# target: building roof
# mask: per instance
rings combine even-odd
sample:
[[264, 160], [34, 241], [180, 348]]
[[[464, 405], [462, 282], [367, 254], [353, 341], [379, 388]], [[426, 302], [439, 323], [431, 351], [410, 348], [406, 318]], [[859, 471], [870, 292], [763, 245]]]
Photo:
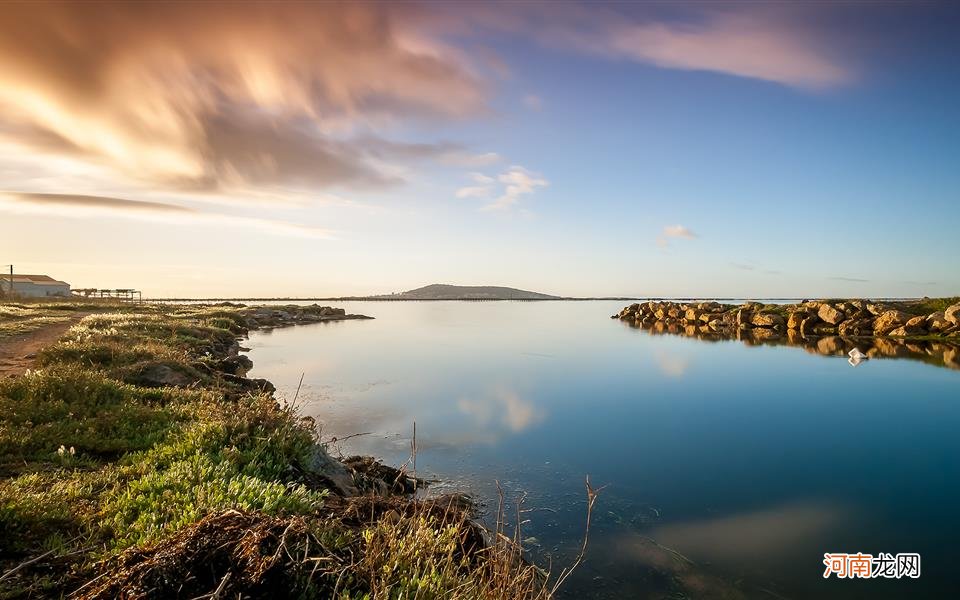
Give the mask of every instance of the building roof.
[[[52, 277], [45, 275], [13, 274], [13, 283], [31, 283], [39, 285], [70, 285], [65, 282], [53, 279]], [[0, 273], [0, 282], [10, 283], [10, 275]]]

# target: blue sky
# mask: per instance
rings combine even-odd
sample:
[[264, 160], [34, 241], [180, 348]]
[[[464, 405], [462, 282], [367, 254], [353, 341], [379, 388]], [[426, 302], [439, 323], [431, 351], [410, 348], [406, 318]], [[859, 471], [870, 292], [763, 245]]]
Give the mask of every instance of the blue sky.
[[960, 295], [960, 45], [953, 38], [960, 12], [940, 4], [682, 4], [470, 3], [311, 5], [207, 5], [203, 11], [130, 5], [106, 15], [83, 14], [66, 5], [40, 13], [26, 6], [0, 23], [0, 108], [0, 207], [7, 232], [0, 240], [0, 258], [23, 272], [45, 272], [82, 287], [137, 287], [154, 296], [329, 295], [391, 292], [434, 282], [507, 285], [568, 295], [614, 295], [775, 297]]

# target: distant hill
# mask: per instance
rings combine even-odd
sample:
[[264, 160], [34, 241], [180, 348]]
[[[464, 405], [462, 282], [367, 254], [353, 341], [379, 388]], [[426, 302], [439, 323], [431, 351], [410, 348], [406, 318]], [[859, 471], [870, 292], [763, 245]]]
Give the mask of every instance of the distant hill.
[[400, 299], [421, 300], [540, 300], [561, 299], [556, 296], [506, 287], [490, 286], [462, 286], [442, 284], [434, 284], [385, 297]]

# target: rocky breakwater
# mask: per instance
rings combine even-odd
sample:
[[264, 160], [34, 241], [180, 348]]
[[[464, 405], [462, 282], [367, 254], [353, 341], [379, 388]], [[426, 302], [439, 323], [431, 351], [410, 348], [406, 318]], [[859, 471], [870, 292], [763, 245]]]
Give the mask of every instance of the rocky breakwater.
[[680, 334], [707, 340], [736, 339], [748, 344], [764, 343], [803, 346], [809, 351], [821, 354], [842, 355], [856, 347], [870, 357], [885, 356], [916, 358], [954, 368], [960, 368], [960, 302], [929, 300], [886, 302], [852, 299], [832, 301], [807, 301], [797, 304], [780, 305], [751, 302], [737, 305], [714, 302], [648, 302], [631, 304], [613, 316], [652, 333]]
[[345, 309], [313, 304], [308, 306], [293, 305], [271, 306], [258, 306], [248, 308], [243, 312], [248, 328], [262, 330], [310, 323], [362, 319], [372, 319], [373, 317], [356, 314], [347, 314]]

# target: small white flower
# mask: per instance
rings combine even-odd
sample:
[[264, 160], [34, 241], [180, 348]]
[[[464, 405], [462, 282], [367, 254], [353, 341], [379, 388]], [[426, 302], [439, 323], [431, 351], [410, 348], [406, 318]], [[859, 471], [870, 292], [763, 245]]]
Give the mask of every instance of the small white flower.
[[69, 452], [71, 456], [74, 456], [75, 454], [75, 449], [72, 445], [69, 449]]
[[64, 445], [60, 445], [60, 446], [57, 451], [57, 454], [61, 457], [65, 455], [66, 451], [66, 449]]

